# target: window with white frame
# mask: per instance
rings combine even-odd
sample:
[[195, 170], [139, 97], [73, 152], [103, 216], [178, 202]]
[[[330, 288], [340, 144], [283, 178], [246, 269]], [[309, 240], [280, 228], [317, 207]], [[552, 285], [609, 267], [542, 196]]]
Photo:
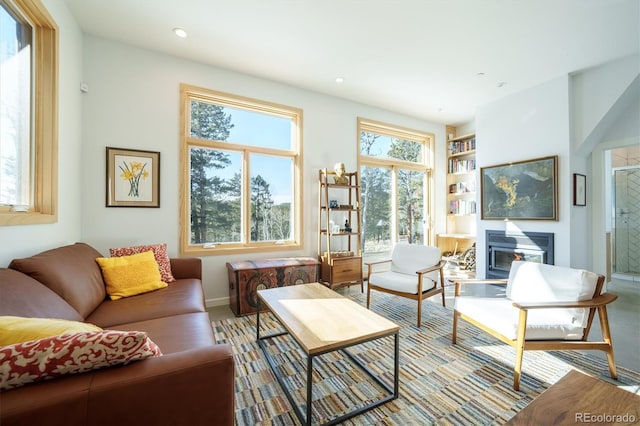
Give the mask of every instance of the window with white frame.
[[13, 225], [56, 222], [57, 218], [57, 132], [58, 105], [57, 90], [58, 44], [56, 24], [39, 0], [0, 0], [0, 225]]
[[431, 208], [433, 151], [434, 135], [427, 133], [365, 119], [358, 118], [358, 129], [360, 149], [359, 160], [360, 165], [363, 257], [365, 261], [390, 255], [393, 245], [399, 243], [431, 244], [430, 226]]
[[301, 177], [302, 159], [301, 136], [302, 113], [299, 109], [182, 84], [181, 88], [182, 116], [182, 167], [183, 171], [181, 217], [181, 252], [200, 255], [255, 251], [289, 250], [301, 248]]

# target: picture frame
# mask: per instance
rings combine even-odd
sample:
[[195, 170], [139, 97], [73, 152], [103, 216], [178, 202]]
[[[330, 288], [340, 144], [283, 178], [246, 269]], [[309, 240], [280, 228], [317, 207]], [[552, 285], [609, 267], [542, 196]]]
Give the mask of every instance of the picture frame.
[[574, 172], [573, 177], [573, 206], [586, 206], [586, 175], [579, 174]]
[[156, 208], [160, 207], [160, 152], [112, 147], [106, 147], [106, 207], [141, 207]]
[[558, 220], [557, 183], [558, 169], [558, 156], [550, 156], [485, 167], [481, 167], [480, 176], [481, 200], [481, 219], [486, 220]]

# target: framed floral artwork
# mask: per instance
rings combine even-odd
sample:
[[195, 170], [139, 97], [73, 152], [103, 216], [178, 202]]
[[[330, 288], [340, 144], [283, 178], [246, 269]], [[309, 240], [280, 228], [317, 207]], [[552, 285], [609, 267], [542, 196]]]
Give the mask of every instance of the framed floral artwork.
[[558, 220], [557, 209], [557, 170], [558, 156], [553, 156], [504, 164], [481, 168], [481, 211], [483, 220]]
[[106, 207], [160, 207], [160, 152], [106, 147]]

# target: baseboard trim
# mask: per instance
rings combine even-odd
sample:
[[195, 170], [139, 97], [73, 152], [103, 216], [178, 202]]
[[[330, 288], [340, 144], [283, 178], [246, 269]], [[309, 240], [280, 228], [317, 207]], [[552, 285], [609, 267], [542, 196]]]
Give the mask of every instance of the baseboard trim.
[[229, 305], [229, 297], [225, 297], [221, 298], [211, 299], [206, 299], [205, 302], [205, 306], [208, 308]]

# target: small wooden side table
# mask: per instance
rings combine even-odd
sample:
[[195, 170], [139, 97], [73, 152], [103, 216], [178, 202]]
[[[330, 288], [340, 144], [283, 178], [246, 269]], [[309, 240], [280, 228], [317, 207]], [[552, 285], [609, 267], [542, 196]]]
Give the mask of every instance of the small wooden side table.
[[577, 371], [573, 370], [553, 385], [506, 423], [508, 425], [560, 425], [593, 424], [621, 425], [635, 424], [640, 421], [640, 396], [618, 388], [611, 384]]

